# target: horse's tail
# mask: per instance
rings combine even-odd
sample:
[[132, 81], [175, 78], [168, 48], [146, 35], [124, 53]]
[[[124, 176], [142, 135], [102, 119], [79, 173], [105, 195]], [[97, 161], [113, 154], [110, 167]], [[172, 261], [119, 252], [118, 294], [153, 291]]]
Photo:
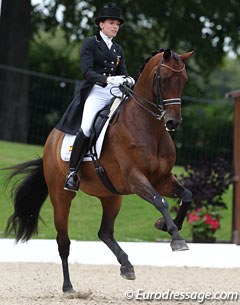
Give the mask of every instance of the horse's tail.
[[38, 223], [40, 210], [45, 200], [48, 195], [48, 190], [44, 176], [43, 171], [43, 162], [42, 157], [38, 159], [18, 164], [7, 169], [13, 170], [8, 177], [7, 182], [16, 176], [21, 175], [23, 176], [13, 185], [12, 190], [12, 198], [14, 206], [14, 212], [9, 218], [6, 227], [5, 231], [5, 235], [7, 236], [12, 233], [14, 233], [17, 242], [20, 240], [25, 241], [29, 240], [33, 234], [37, 234], [38, 230]]

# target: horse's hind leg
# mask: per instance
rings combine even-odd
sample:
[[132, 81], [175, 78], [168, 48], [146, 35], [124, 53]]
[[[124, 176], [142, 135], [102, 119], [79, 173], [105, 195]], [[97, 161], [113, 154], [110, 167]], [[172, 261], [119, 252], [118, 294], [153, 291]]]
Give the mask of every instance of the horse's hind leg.
[[[184, 220], [190, 205], [191, 205], [192, 199], [192, 193], [182, 185], [179, 182], [173, 174], [171, 174], [164, 185], [161, 185], [161, 189], [156, 189], [162, 194], [165, 196], [172, 198], [180, 198], [181, 201], [179, 207], [177, 214], [174, 220], [174, 222], [177, 226], [179, 230], [181, 230], [183, 223]], [[155, 227], [160, 230], [167, 231], [166, 223], [164, 218], [159, 218], [155, 223]]]
[[120, 270], [122, 277], [129, 280], [134, 280], [135, 276], [134, 269], [131, 263], [129, 262], [127, 254], [124, 252], [114, 238], [114, 223], [120, 209], [122, 200], [121, 196], [111, 196], [113, 197], [100, 198], [102, 205], [103, 210], [102, 219], [101, 225], [98, 234], [99, 238], [106, 244], [115, 255], [117, 259], [121, 265]]
[[75, 195], [75, 193], [64, 191], [65, 190], [60, 191], [56, 191], [57, 197], [55, 194], [50, 196], [54, 209], [54, 221], [57, 232], [57, 236], [56, 239], [57, 241], [59, 254], [61, 258], [62, 263], [63, 277], [63, 284], [62, 289], [64, 293], [70, 293], [74, 292], [74, 290], [70, 280], [68, 261], [68, 259], [70, 248], [70, 240], [68, 234], [68, 221], [71, 203], [72, 200]]

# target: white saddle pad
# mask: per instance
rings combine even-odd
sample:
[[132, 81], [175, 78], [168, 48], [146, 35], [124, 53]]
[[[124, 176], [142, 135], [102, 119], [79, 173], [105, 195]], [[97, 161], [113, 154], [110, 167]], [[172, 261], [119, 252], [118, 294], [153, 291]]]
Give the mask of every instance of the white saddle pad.
[[[112, 105], [110, 109], [110, 114], [109, 112], [108, 118], [97, 140], [96, 145], [96, 151], [98, 158], [100, 158], [103, 142], [109, 123], [110, 120], [112, 116], [115, 112], [120, 104], [121, 100], [120, 98], [116, 98]], [[61, 152], [61, 159], [64, 161], [68, 162], [70, 159], [73, 144], [76, 137], [76, 135], [66, 134], [65, 135], [62, 143]], [[87, 157], [84, 157], [83, 161], [92, 161], [91, 157], [85, 156]]]

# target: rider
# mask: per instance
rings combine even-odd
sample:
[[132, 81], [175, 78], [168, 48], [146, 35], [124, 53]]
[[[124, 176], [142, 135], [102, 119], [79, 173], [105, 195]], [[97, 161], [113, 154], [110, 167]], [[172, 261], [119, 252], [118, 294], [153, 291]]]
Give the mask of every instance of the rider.
[[120, 27], [124, 22], [120, 9], [112, 3], [108, 3], [101, 8], [100, 15], [94, 20], [98, 27], [98, 32], [96, 36], [89, 37], [84, 40], [81, 48], [80, 57], [80, 64], [85, 82], [83, 86], [88, 87], [88, 91], [83, 110], [81, 126], [77, 133], [73, 146], [69, 164], [69, 168], [67, 178], [64, 186], [64, 190], [75, 191], [79, 190], [80, 179], [78, 173], [79, 166], [85, 154], [89, 147], [90, 132], [94, 118], [98, 111], [110, 103], [112, 99], [111, 89], [114, 90], [114, 95], [121, 96], [119, 86], [125, 83], [131, 86], [135, 83], [134, 79], [127, 74], [123, 50], [121, 46], [112, 40], [117, 34]]

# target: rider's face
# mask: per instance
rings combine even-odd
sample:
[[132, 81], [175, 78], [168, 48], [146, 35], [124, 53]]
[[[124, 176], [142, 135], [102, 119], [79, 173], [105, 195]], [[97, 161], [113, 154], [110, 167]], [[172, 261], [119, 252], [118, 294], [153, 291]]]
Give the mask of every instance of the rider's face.
[[110, 38], [112, 38], [116, 36], [119, 30], [120, 24], [121, 23], [117, 20], [111, 19], [107, 19], [102, 22], [99, 23], [100, 28], [103, 33], [104, 34]]

